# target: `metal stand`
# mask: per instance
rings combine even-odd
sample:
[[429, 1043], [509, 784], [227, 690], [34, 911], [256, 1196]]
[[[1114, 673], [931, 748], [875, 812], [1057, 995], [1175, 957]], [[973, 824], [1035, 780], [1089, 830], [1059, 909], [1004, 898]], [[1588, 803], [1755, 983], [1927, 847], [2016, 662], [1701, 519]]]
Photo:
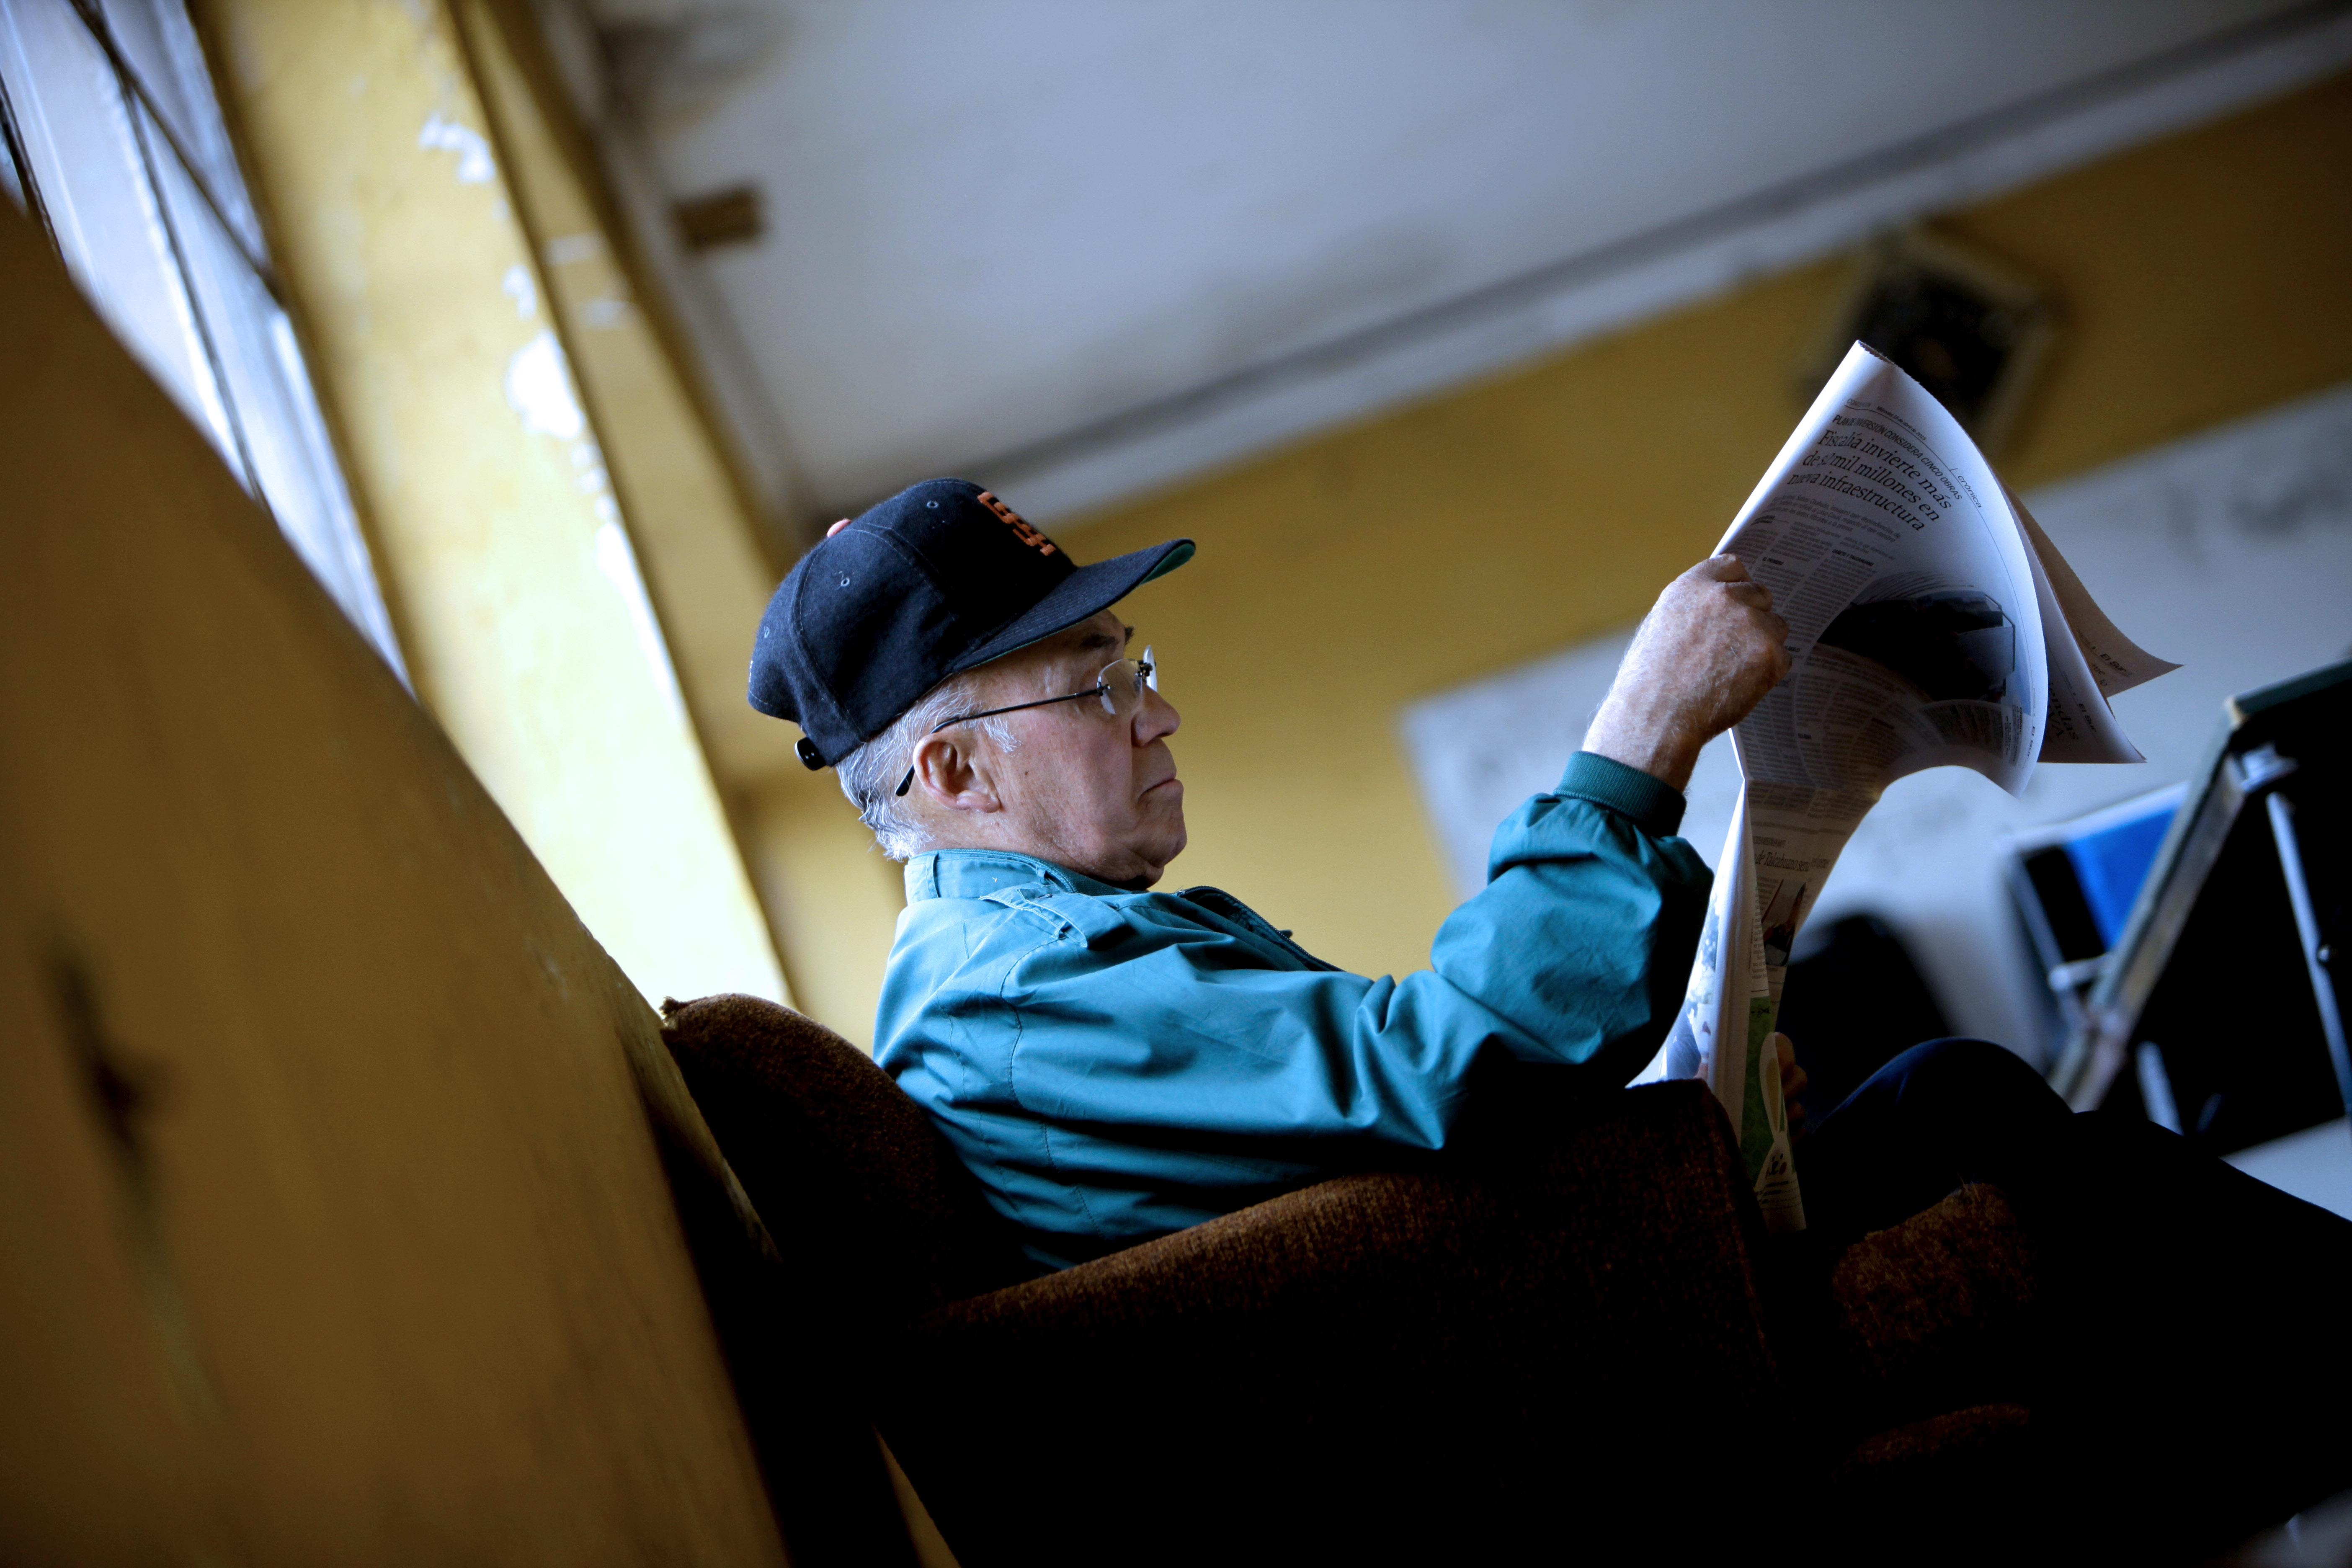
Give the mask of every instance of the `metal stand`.
[[[2258, 1090], [2249, 1121], [2218, 1136], [2234, 1139], [2337, 1103], [2352, 1117], [2352, 1058], [2334, 969], [2347, 886], [2352, 828], [2341, 816], [2352, 776], [2352, 659], [2231, 699], [2123, 932], [2100, 967], [2077, 1028], [2051, 1072], [2053, 1084], [2079, 1110], [2101, 1105], [2142, 1044], [2166, 1039], [2165, 1064], [2179, 1078], [2173, 1047], [2205, 1064], [2194, 1091], [2211, 1110], [2222, 1095]], [[2285, 946], [2297, 945], [2315, 1012], [2305, 1016], [2293, 994], [2296, 967]], [[2326, 1074], [2304, 1042], [2315, 1033], [2327, 1054]], [[2274, 847], [2281, 877], [2270, 878], [2264, 837]], [[2283, 882], [2292, 916], [2274, 903]], [[2233, 1046], [2228, 1032], [2248, 1030]]]
[[2332, 933], [2326, 930], [2315, 903], [2301, 841], [2295, 826], [2295, 806], [2282, 789], [2273, 788], [2265, 802], [2324, 1035], [2348, 1118], [2352, 1118], [2352, 1051], [2348, 1051], [2344, 1024], [2332, 972], [2335, 952]]

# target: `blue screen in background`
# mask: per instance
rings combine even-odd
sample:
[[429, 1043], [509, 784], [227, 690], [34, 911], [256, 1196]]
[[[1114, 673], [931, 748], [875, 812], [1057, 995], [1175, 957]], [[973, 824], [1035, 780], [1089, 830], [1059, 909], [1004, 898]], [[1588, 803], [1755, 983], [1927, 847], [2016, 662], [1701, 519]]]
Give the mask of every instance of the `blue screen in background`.
[[2172, 790], [2141, 804], [2137, 810], [2122, 808], [2094, 819], [2098, 826], [2067, 839], [2063, 846], [2105, 946], [2112, 951], [2120, 937], [2130, 910], [2179, 805], [2182, 791]]

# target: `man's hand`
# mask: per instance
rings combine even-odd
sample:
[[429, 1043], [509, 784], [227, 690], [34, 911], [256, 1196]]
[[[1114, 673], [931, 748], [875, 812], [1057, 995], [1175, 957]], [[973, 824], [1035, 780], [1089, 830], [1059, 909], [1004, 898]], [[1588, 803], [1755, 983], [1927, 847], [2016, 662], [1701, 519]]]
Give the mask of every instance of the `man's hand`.
[[1776, 1033], [1770, 1037], [1780, 1075], [1782, 1097], [1788, 1121], [1792, 1132], [1798, 1130], [1805, 1120], [1804, 1109], [1797, 1102], [1809, 1084], [1808, 1076], [1797, 1061], [1791, 1040], [1784, 1034]]
[[1790, 672], [1787, 622], [1771, 611], [1771, 593], [1752, 581], [1738, 558], [1724, 555], [1703, 561], [1670, 584], [1642, 623], [1584, 742], [1584, 749], [1647, 773], [1679, 790], [1686, 785], [1699, 752], [1708, 741], [1738, 722]]
[[[1797, 1060], [1791, 1040], [1787, 1035], [1775, 1032], [1769, 1039], [1780, 1080], [1783, 1103], [1792, 1133], [1806, 1121], [1804, 1109], [1797, 1102], [1809, 1086], [1809, 1077]], [[1703, 1069], [1694, 1077], [1704, 1078]]]

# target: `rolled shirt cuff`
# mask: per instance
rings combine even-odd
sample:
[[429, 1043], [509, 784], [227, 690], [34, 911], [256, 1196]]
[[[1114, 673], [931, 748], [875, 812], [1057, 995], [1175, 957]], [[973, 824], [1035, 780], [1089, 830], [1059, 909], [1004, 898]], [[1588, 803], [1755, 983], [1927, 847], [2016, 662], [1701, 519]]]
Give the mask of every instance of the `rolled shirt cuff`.
[[1557, 793], [1590, 800], [1623, 815], [1645, 832], [1659, 837], [1674, 837], [1679, 829], [1686, 806], [1685, 795], [1651, 774], [1593, 752], [1580, 751], [1569, 762]]

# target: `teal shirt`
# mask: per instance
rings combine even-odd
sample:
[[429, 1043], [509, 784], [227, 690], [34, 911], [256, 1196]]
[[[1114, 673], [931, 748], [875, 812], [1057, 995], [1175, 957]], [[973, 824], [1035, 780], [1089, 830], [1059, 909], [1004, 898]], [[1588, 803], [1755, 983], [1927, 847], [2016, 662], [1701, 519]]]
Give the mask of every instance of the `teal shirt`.
[[1577, 755], [1555, 792], [1533, 797], [1498, 827], [1490, 853], [1488, 884], [1443, 922], [1427, 969], [1399, 978], [1358, 976], [1318, 960], [1231, 896], [1211, 888], [1136, 893], [1021, 854], [955, 848], [914, 858], [877, 1016], [877, 1060], [930, 1114], [1037, 1260], [1056, 1268], [1198, 1223], [1402, 1149], [1440, 1148], [1460, 1110], [1474, 1063], [1492, 1053], [1570, 1067], [1608, 1088], [1622, 1086], [1653, 1055], [1678, 1007], [1705, 910], [1710, 873], [1679, 837], [1683, 796], [1653, 777], [1590, 753]]

